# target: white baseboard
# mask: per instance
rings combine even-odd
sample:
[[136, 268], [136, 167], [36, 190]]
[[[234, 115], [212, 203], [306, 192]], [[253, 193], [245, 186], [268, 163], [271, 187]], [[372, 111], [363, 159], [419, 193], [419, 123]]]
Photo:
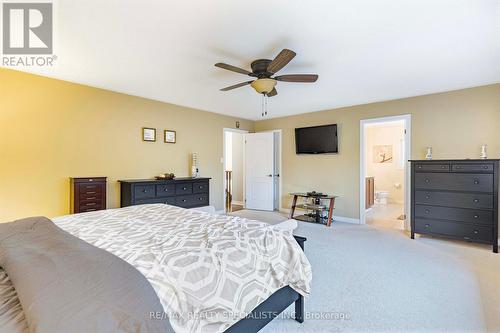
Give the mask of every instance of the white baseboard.
[[[334, 221], [348, 223], [357, 224], [361, 224], [360, 219], [338, 216], [334, 215], [333, 218]], [[290, 209], [286, 208], [281, 208], [279, 211], [288, 215], [289, 215], [290, 211]]]

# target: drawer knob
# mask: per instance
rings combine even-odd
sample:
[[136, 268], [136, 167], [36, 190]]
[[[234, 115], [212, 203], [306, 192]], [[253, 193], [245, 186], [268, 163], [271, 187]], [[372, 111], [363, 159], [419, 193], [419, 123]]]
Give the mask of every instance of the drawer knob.
[[187, 190], [187, 188], [185, 187], [183, 187], [183, 190]]
[[479, 231], [477, 230], [472, 231], [475, 233], [473, 234], [479, 234]]
[[90, 197], [86, 199], [91, 200], [96, 199], [96, 197], [95, 197]]
[[203, 189], [203, 186], [201, 185], [200, 184], [199, 189]]
[[476, 185], [479, 184], [479, 180], [475, 179], [474, 181], [474, 185], [475, 183]]
[[426, 178], [425, 181], [426, 183], [430, 183], [430, 179]]
[[478, 203], [479, 201], [479, 199], [473, 199], [474, 204], [475, 203]]
[[479, 215], [474, 215], [474, 218], [477, 218], [475, 219], [479, 218]]
[[430, 213], [430, 210], [429, 209], [425, 209], [425, 213], [428, 214]]
[[91, 192], [86, 192], [86, 194], [94, 194], [97, 192], [93, 191]]
[[145, 189], [144, 188], [143, 193], [147, 193], [147, 190]]
[[201, 197], [197, 198], [201, 201], [204, 199]]
[[466, 240], [470, 240], [470, 237], [466, 236], [462, 237]]
[[442, 167], [441, 165], [441, 169], [446, 169], [446, 166], [443, 165]]
[[92, 206], [96, 205], [96, 203], [87, 203], [86, 206]]
[[462, 169], [462, 167], [460, 166], [456, 166], [456, 169]]
[[186, 202], [186, 199], [183, 199], [182, 202]]
[[483, 169], [487, 170], [488, 168], [488, 166], [483, 166]]
[[425, 197], [426, 199], [430, 199], [432, 197], [430, 195], [426, 195]]
[[163, 190], [166, 192], [169, 190], [166, 188]]
[[425, 227], [428, 228], [430, 227], [430, 224], [425, 224]]
[[418, 169], [422, 169], [422, 166], [420, 165], [417, 166]]

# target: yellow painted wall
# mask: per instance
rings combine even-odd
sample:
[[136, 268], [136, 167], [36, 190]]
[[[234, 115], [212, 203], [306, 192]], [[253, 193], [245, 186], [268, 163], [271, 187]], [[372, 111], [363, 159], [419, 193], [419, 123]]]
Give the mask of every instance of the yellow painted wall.
[[[190, 152], [198, 152], [201, 175], [211, 177], [211, 204], [222, 210], [222, 140], [224, 127], [234, 128], [236, 120], [240, 120], [242, 129], [253, 130], [253, 122], [103, 90], [0, 68], [0, 218], [2, 222], [33, 215], [55, 216], [69, 213], [69, 177], [92, 176], [108, 176], [108, 207], [119, 207], [119, 190], [118, 179], [149, 178], [163, 172], [173, 172], [179, 176], [188, 176]], [[141, 127], [152, 127], [157, 129], [158, 142], [141, 142]], [[163, 129], [177, 130], [177, 144], [163, 143]]]
[[[393, 115], [412, 114], [412, 158], [424, 158], [426, 146], [433, 146], [434, 158], [478, 158], [481, 144], [488, 144], [489, 157], [500, 158], [500, 84], [488, 86], [377, 103], [260, 121], [255, 124], [256, 131], [275, 129], [283, 129], [283, 165], [281, 173], [283, 180], [283, 205], [288, 208], [291, 203], [290, 192], [312, 190], [336, 194], [341, 197], [336, 201], [336, 215], [351, 218], [359, 218], [359, 200], [360, 120]], [[339, 153], [335, 155], [295, 155], [294, 128], [317, 125], [337, 123], [339, 135]]]
[[[500, 84], [456, 91], [260, 121], [256, 123], [216, 114], [173, 105], [0, 68], [0, 222], [33, 215], [54, 216], [69, 213], [69, 176], [108, 176], [108, 207], [119, 206], [118, 179], [149, 178], [159, 173], [171, 171], [180, 176], [189, 175], [189, 154], [194, 151], [199, 153], [201, 176], [211, 176], [211, 204], [222, 209], [222, 128], [235, 126], [235, 120], [240, 120], [242, 129], [255, 130], [283, 129], [283, 203], [286, 208], [290, 205], [288, 192], [314, 190], [334, 193], [340, 196], [336, 206], [336, 215], [354, 218], [359, 218], [359, 120], [401, 114], [412, 114], [412, 158], [422, 158], [428, 145], [433, 146], [435, 158], [455, 158], [478, 157], [480, 144], [487, 143], [490, 157], [500, 157]], [[295, 155], [294, 127], [338, 123], [340, 154], [316, 156]], [[159, 140], [155, 143], [141, 142], [141, 130], [142, 126], [157, 128]], [[161, 142], [163, 129], [176, 129], [178, 143], [173, 145]]]

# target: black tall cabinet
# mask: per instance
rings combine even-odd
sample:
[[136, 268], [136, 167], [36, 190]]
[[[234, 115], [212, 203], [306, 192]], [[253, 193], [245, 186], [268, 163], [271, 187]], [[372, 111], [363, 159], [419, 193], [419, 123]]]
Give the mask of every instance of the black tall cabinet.
[[414, 238], [415, 233], [440, 236], [474, 242], [488, 244], [493, 247], [493, 252], [498, 253], [498, 214], [499, 160], [487, 159], [487, 160], [411, 160], [411, 237]]

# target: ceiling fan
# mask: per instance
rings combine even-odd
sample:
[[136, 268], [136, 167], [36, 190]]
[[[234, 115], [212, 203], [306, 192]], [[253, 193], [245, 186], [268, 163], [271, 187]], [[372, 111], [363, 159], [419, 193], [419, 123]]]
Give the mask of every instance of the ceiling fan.
[[318, 75], [314, 74], [293, 74], [274, 76], [277, 72], [287, 65], [296, 55], [296, 53], [288, 49], [283, 49], [276, 57], [274, 60], [264, 59], [259, 59], [252, 62], [251, 65], [252, 70], [251, 72], [244, 69], [223, 63], [216, 63], [215, 66], [221, 68], [256, 78], [255, 79], [244, 82], [220, 89], [222, 91], [226, 91], [242, 87], [250, 84], [258, 93], [270, 97], [277, 95], [276, 85], [277, 81], [307, 83], [314, 82], [318, 79]]

